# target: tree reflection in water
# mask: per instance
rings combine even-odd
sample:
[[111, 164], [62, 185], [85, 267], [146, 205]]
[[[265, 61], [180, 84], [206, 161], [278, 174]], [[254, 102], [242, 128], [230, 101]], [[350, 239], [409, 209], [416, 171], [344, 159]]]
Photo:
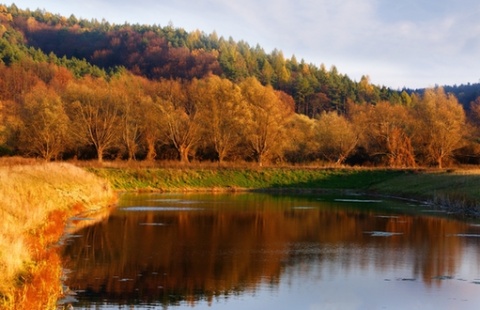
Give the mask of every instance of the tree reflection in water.
[[83, 229], [79, 232], [80, 238], [72, 238], [65, 247], [63, 255], [66, 267], [71, 270], [66, 284], [73, 290], [80, 291], [79, 299], [97, 301], [107, 300], [119, 304], [136, 304], [140, 303], [170, 305], [186, 302], [193, 305], [199, 300], [211, 302], [218, 296], [234, 296], [247, 292], [254, 292], [260, 284], [277, 287], [284, 276], [291, 277], [295, 273], [307, 274], [324, 266], [330, 266], [318, 275], [320, 279], [339, 270], [346, 273], [374, 267], [379, 275], [409, 265], [412, 273], [402, 280], [414, 279], [423, 282], [425, 286], [440, 285], [445, 278], [457, 274], [467, 245], [480, 249], [480, 238], [461, 238], [458, 234], [468, 234], [473, 237], [479, 234], [480, 228], [465, 222], [411, 213], [412, 209], [397, 202], [373, 202], [361, 204], [350, 201], [335, 201], [327, 197], [245, 194], [190, 195], [128, 195], [123, 197], [117, 210], [107, 219], [100, 223]]

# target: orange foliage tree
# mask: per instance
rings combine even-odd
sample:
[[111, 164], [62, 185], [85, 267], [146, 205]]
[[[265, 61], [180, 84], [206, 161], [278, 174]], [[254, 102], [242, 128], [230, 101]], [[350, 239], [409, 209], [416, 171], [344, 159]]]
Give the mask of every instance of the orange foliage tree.
[[246, 78], [240, 85], [244, 99], [247, 103], [251, 114], [251, 119], [245, 119], [244, 132], [247, 144], [251, 151], [257, 163], [261, 166], [266, 159], [270, 159], [276, 156], [283, 156], [283, 149], [285, 148], [286, 136], [285, 126], [293, 114], [293, 107], [281, 97], [280, 94], [275, 92], [271, 86], [264, 86], [255, 78]]
[[315, 138], [319, 145], [319, 151], [322, 157], [338, 165], [342, 164], [349, 155], [355, 148], [358, 142], [358, 136], [354, 129], [353, 125], [343, 116], [338, 114], [337, 112], [323, 112], [316, 121], [315, 132]]
[[375, 157], [380, 157], [382, 163], [392, 166], [410, 167], [415, 165], [414, 151], [411, 144], [412, 127], [408, 108], [402, 105], [393, 105], [387, 102], [381, 102], [376, 105], [368, 105], [370, 104], [358, 105], [354, 104], [349, 106], [349, 115], [359, 135], [360, 139], [359, 144], [365, 148], [370, 156]]
[[199, 111], [199, 121], [201, 125], [201, 131], [202, 139], [207, 146], [211, 145], [217, 154], [219, 162], [223, 162], [225, 158], [232, 154], [242, 141], [242, 132], [245, 120], [250, 118], [248, 107], [243, 99], [240, 88], [229, 80], [221, 78], [217, 76], [210, 76], [202, 81], [197, 81], [199, 89], [204, 89], [200, 92], [197, 92], [196, 101], [196, 105]]
[[32, 91], [25, 96], [25, 102], [22, 113], [23, 125], [20, 132], [20, 149], [27, 154], [38, 156], [46, 160], [58, 159], [60, 155], [67, 147], [69, 143], [68, 131], [70, 123], [61, 99], [52, 89], [48, 89], [43, 83], [39, 83]]
[[98, 161], [102, 162], [105, 154], [109, 148], [117, 145], [119, 140], [119, 125], [121, 120], [120, 113], [120, 105], [121, 97], [104, 79], [87, 77], [69, 84], [66, 91], [64, 100], [66, 101], [67, 107], [73, 126], [71, 133], [80, 143], [92, 144], [96, 148]]
[[466, 123], [466, 118], [464, 109], [453, 95], [446, 94], [443, 88], [439, 87], [434, 89], [427, 89], [421, 99], [415, 106], [415, 135], [414, 146], [424, 157], [427, 163], [434, 163], [441, 169], [447, 160], [452, 157], [454, 151], [461, 147]]

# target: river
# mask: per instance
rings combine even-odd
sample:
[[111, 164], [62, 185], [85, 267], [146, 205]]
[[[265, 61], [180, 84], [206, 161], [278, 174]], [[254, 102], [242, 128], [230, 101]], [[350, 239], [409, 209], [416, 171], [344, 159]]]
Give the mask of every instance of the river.
[[298, 195], [257, 193], [185, 194], [127, 194], [121, 197], [118, 206], [107, 218], [96, 224], [78, 230], [67, 239], [62, 255], [67, 274], [65, 284], [74, 294], [68, 298], [76, 309], [341, 309], [478, 309], [480, 305], [480, 227], [477, 223], [451, 219], [420, 204], [370, 197], [327, 194]]

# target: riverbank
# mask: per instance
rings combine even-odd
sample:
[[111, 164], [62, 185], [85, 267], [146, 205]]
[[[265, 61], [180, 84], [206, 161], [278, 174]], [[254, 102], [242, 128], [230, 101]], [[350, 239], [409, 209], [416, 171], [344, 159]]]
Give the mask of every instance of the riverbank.
[[333, 190], [342, 190], [417, 199], [430, 202], [449, 211], [465, 217], [480, 217], [480, 170], [427, 170], [423, 169], [407, 170], [352, 168], [249, 168], [177, 167], [173, 168], [145, 167], [115, 167], [110, 164], [103, 167], [93, 166], [80, 168], [68, 163], [49, 163], [23, 162], [19, 164], [0, 162], [0, 218], [2, 225], [0, 232], [0, 309], [55, 309], [56, 303], [62, 292], [61, 285], [62, 268], [58, 248], [54, 246], [65, 232], [65, 222], [74, 215], [87, 211], [101, 210], [113, 202], [115, 191], [241, 191], [250, 190], [299, 192]]
[[76, 214], [104, 208], [115, 201], [115, 193], [106, 181], [82, 169], [66, 163], [14, 163], [1, 161], [0, 166], [0, 218], [1, 222], [0, 235], [0, 309], [56, 309], [56, 303], [62, 292], [61, 285], [62, 267], [58, 249], [55, 245], [64, 233], [65, 224], [68, 218]]
[[480, 169], [437, 170], [419, 169], [381, 169], [359, 168], [218, 168], [165, 168], [143, 167], [131, 168], [123, 167], [119, 168], [111, 167], [106, 168], [90, 167], [88, 170], [109, 181], [117, 191], [205, 191], [278, 190], [300, 191], [341, 190], [356, 191], [374, 194], [416, 199], [429, 202], [447, 211], [466, 217], [480, 217]]

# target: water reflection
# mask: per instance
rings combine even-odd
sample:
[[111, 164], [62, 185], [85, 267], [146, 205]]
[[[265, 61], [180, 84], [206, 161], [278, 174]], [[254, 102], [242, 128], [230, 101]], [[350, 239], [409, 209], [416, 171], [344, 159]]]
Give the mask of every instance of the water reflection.
[[[353, 308], [368, 307], [367, 300], [383, 300], [383, 305], [390, 305], [403, 294], [399, 289], [411, 290], [409, 298], [431, 299], [425, 301], [435, 303], [436, 294], [423, 294], [432, 290], [440, 295], [445, 293], [444, 289], [451, 291], [472, 291], [463, 307], [472, 305], [473, 296], [480, 295], [480, 265], [479, 261], [480, 227], [468, 223], [418, 214], [404, 215], [413, 209], [399, 203], [374, 200], [359, 203], [358, 199], [327, 197], [298, 197], [252, 194], [186, 195], [131, 195], [123, 197], [117, 210], [105, 221], [77, 232], [82, 238], [72, 238], [64, 250], [64, 259], [71, 272], [66, 284], [73, 290], [79, 291], [77, 306], [106, 304], [151, 306], [218, 305], [229, 308], [241, 300], [243, 308], [251, 296], [253, 305], [269, 293], [276, 302], [294, 294], [297, 308], [303, 300], [311, 300], [309, 307], [318, 303], [325, 305], [333, 301], [338, 308], [346, 297], [333, 298], [340, 292], [331, 291], [324, 301], [313, 288], [348, 290], [355, 293]], [[371, 287], [370, 296], [358, 293]], [[274, 307], [288, 309], [286, 301]], [[405, 302], [401, 297], [397, 302]]]

